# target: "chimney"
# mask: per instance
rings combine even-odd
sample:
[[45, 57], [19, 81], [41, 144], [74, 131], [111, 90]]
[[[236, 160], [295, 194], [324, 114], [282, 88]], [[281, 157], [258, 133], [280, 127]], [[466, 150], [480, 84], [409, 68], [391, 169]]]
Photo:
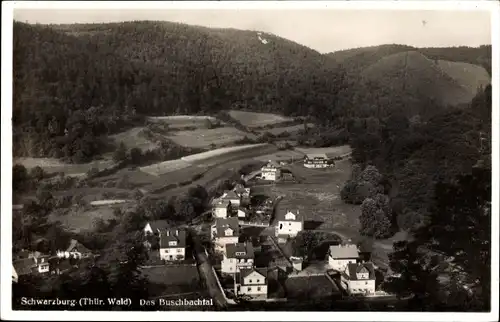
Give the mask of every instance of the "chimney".
[[168, 229], [166, 232], [167, 237], [168, 236], [170, 236], [170, 233], [169, 235], [170, 231]]
[[178, 236], [179, 232], [176, 228], [175, 235]]

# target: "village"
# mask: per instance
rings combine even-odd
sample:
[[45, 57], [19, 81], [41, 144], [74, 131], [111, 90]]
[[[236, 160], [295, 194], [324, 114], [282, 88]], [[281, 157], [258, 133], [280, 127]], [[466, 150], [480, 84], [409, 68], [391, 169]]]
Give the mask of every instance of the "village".
[[[305, 225], [304, 214], [298, 209], [288, 209], [277, 207], [285, 196], [268, 196], [261, 193], [261, 188], [283, 185], [293, 185], [299, 180], [290, 169], [293, 163], [307, 169], [325, 170], [335, 168], [335, 162], [347, 158], [348, 154], [329, 158], [326, 154], [308, 154], [301, 160], [270, 160], [259, 169], [250, 173], [232, 184], [232, 188], [213, 198], [205, 214], [192, 222], [173, 227], [165, 220], [148, 221], [143, 228], [144, 244], [149, 251], [148, 266], [142, 269], [167, 270], [162, 276], [168, 276], [168, 269], [180, 268], [200, 275], [207, 282], [208, 294], [219, 296], [224, 305], [237, 305], [242, 303], [277, 302], [295, 301], [310, 297], [329, 301], [337, 299], [387, 297], [391, 295], [379, 290], [380, 281], [376, 276], [376, 266], [369, 260], [370, 256], [360, 250], [359, 245], [332, 234], [332, 238], [323, 238], [314, 251], [315, 255], [311, 256], [311, 249], [304, 251], [303, 234], [309, 231]], [[61, 274], [79, 265], [84, 261], [100, 255], [73, 238], [66, 248], [47, 253], [23, 251], [13, 260], [13, 280], [15, 283], [19, 275], [32, 274]], [[198, 265], [198, 272], [191, 270]]]

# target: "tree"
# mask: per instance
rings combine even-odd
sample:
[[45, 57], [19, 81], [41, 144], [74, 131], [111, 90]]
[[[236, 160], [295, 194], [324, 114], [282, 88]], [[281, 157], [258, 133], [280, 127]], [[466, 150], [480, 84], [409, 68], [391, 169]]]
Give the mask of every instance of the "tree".
[[17, 164], [16, 163], [13, 167], [12, 171], [13, 189], [15, 191], [22, 191], [26, 188], [29, 181], [29, 178], [28, 173], [26, 169], [23, 165]]
[[113, 160], [118, 163], [125, 161], [127, 158], [127, 152], [125, 144], [122, 142], [120, 142], [120, 143], [115, 151], [113, 155]]
[[130, 155], [130, 160], [133, 165], [139, 165], [142, 161], [142, 152], [139, 148], [135, 147], [136, 148], [132, 148], [129, 153]]
[[366, 198], [361, 205], [361, 212], [360, 222], [361, 224], [360, 231], [362, 235], [371, 236], [375, 238], [383, 238], [388, 237], [391, 233], [391, 210], [389, 206], [389, 202], [388, 197], [380, 194], [378, 194], [371, 198]]
[[44, 171], [40, 166], [37, 166], [32, 169], [31, 169], [29, 177], [30, 176], [35, 182], [39, 182], [45, 177], [45, 173]]

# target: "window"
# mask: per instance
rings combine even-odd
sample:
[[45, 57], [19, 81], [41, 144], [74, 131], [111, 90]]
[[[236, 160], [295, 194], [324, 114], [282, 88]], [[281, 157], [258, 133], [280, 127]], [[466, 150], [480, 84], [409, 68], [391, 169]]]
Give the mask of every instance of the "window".
[[258, 278], [256, 282], [259, 283], [260, 281]]
[[252, 289], [253, 288], [249, 287], [248, 286], [247, 291], [251, 291]]
[[180, 249], [179, 247], [177, 250], [177, 253], [181, 253], [182, 251], [181, 247]]
[[169, 253], [169, 249], [165, 249], [164, 252], [165, 253]]
[[365, 282], [365, 285], [368, 285], [368, 282]]
[[289, 223], [289, 226], [291, 226], [291, 223]]
[[261, 291], [261, 287], [257, 287], [257, 291]]
[[169, 241], [169, 246], [176, 246], [177, 244], [177, 242], [175, 241]]
[[250, 278], [249, 283], [252, 283], [252, 280]]

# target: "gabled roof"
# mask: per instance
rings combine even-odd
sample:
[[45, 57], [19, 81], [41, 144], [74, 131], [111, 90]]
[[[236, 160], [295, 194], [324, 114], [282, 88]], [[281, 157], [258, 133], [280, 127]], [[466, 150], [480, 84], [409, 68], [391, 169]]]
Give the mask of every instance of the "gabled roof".
[[358, 247], [355, 245], [349, 244], [345, 245], [339, 244], [341, 245], [334, 245], [330, 246], [329, 251], [329, 256], [335, 259], [336, 259], [359, 258], [359, 254]]
[[229, 200], [218, 200], [213, 206], [216, 208], [227, 208], [230, 204]]
[[[183, 229], [165, 229], [160, 231], [160, 248], [185, 248], [186, 246], [186, 231]], [[169, 242], [170, 242], [174, 241], [178, 243], [174, 246], [169, 246]]]
[[225, 200], [230, 200], [239, 199], [240, 197], [233, 191], [225, 191], [223, 195], [220, 198], [220, 199]]
[[269, 160], [267, 164], [262, 167], [265, 168], [280, 168], [281, 166], [277, 162], [273, 160]]
[[[226, 257], [229, 258], [245, 259], [254, 258], [254, 251], [253, 247], [251, 243], [237, 243], [235, 244], [226, 244]], [[240, 253], [244, 253], [244, 255], [238, 254]]]
[[356, 274], [361, 272], [364, 270], [368, 271], [369, 275], [369, 279], [375, 279], [375, 271], [372, 263], [368, 262], [366, 263], [349, 263], [346, 268], [346, 269], [343, 274], [346, 277], [350, 280], [357, 280], [357, 276]]
[[[243, 269], [244, 268], [240, 269], [240, 283], [241, 285], [245, 285], [244, 282], [244, 278], [245, 278], [254, 272], [256, 272], [264, 278], [264, 280], [262, 284], [267, 284], [267, 268], [257, 268]], [[255, 285], [257, 284], [253, 284], [251, 285]]]
[[216, 237], [226, 237], [225, 235], [225, 231], [227, 228], [231, 228], [234, 232], [234, 236], [239, 236], [239, 225], [238, 218], [236, 217], [232, 217], [228, 218], [216, 218], [215, 226], [216, 228]]
[[77, 251], [81, 253], [86, 253], [91, 252], [90, 250], [78, 241], [74, 239], [71, 239], [70, 243], [67, 249], [66, 250], [67, 252], [71, 252], [72, 250], [76, 248]]
[[169, 226], [168, 222], [165, 220], [156, 220], [154, 221], [149, 221], [148, 223], [151, 227], [151, 229], [155, 232], [159, 230], [168, 228]]
[[13, 266], [18, 276], [24, 275], [32, 273], [36, 265], [33, 258], [23, 258], [25, 259], [14, 260], [13, 262]]
[[[277, 215], [277, 219], [280, 221], [294, 221], [298, 222], [303, 220], [302, 216], [300, 215], [299, 211], [294, 212], [289, 210], [284, 210], [286, 211], [278, 211]], [[295, 215], [295, 219], [286, 219], [286, 215], [289, 213], [291, 213]]]
[[306, 154], [306, 158], [310, 160], [317, 159], [329, 159], [330, 157], [325, 153], [309, 153], [311, 154]]

